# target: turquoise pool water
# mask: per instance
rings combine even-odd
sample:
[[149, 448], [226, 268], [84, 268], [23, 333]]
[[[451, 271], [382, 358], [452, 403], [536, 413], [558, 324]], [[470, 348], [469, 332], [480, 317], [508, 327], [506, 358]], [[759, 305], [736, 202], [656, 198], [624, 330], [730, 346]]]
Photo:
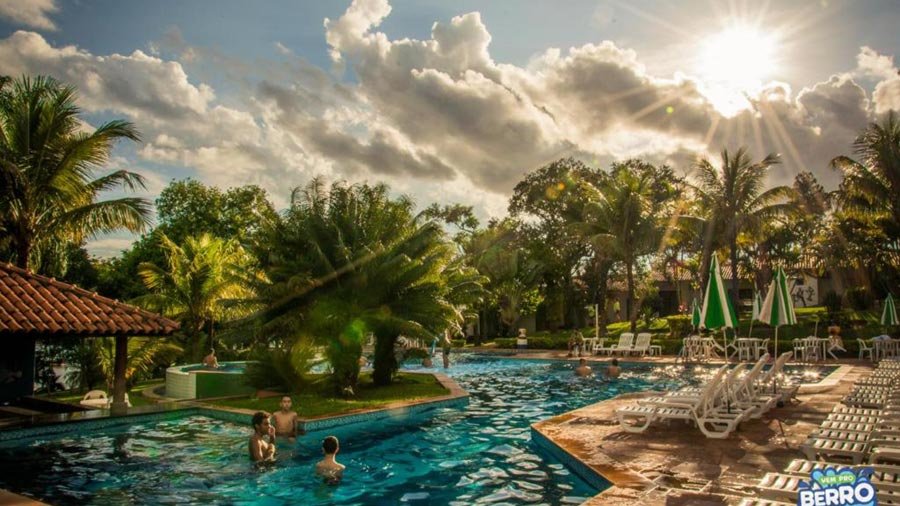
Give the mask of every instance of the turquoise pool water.
[[[436, 410], [416, 417], [349, 426], [303, 436], [294, 447], [281, 447], [276, 467], [259, 472], [247, 460], [248, 427], [200, 416], [143, 423], [61, 436], [26, 439], [0, 445], [0, 487], [34, 496], [55, 504], [342, 504], [577, 504], [598, 492], [558, 461], [536, 448], [530, 437], [530, 423], [624, 392], [698, 384], [711, 375], [713, 368], [625, 363], [622, 378], [607, 383], [600, 378], [574, 378], [572, 362], [519, 360], [457, 354], [448, 373], [472, 394], [468, 407]], [[337, 459], [348, 467], [343, 484], [336, 487], [324, 486], [312, 476], [312, 467], [320, 456], [319, 441], [329, 433], [340, 437], [342, 448]], [[810, 378], [829, 370], [807, 369]]]

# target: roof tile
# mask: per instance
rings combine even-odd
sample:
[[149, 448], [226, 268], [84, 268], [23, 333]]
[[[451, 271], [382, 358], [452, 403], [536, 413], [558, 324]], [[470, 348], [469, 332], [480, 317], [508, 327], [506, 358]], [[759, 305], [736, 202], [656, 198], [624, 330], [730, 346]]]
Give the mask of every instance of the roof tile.
[[35, 274], [9, 264], [0, 264], [0, 334], [37, 335], [169, 335], [178, 329], [177, 323], [160, 315], [101, 296], [97, 294], [57, 280]]

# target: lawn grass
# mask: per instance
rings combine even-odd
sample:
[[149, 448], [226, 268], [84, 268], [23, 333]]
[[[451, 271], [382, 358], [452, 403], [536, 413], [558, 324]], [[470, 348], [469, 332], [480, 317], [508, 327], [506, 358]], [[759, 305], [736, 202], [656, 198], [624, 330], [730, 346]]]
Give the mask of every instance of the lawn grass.
[[[162, 384], [164, 380], [160, 378], [135, 384], [128, 392], [130, 401], [133, 407], [146, 406], [155, 402], [151, 399], [144, 397], [142, 391], [148, 388], [152, 389]], [[78, 405], [87, 390], [67, 390], [69, 391], [57, 392], [52, 394], [38, 396], [40, 397], [62, 402]]]
[[[315, 375], [300, 392], [292, 394], [294, 410], [302, 417], [306, 418], [340, 414], [359, 409], [374, 408], [396, 401], [406, 401], [445, 395], [449, 393], [431, 374], [416, 374], [398, 373], [390, 386], [378, 387], [372, 384], [371, 373], [362, 373], [360, 377], [356, 396], [350, 400], [335, 396], [327, 375]], [[212, 404], [218, 406], [272, 412], [278, 410], [281, 397], [272, 397], [263, 399], [246, 398], [216, 401]]]

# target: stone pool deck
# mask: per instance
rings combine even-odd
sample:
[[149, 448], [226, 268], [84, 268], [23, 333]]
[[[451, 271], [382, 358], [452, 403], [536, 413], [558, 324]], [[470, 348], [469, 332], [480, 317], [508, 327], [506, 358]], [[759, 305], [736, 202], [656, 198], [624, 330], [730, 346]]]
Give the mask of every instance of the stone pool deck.
[[[836, 365], [843, 365], [820, 385], [801, 388], [799, 399], [781, 408], [776, 408], [757, 420], [749, 420], [725, 440], [706, 439], [696, 428], [684, 423], [655, 424], [642, 434], [632, 434], [621, 430], [614, 417], [614, 410], [652, 392], [627, 394], [563, 414], [534, 424], [532, 428], [572, 457], [611, 482], [613, 486], [588, 501], [585, 505], [708, 504], [738, 504], [743, 498], [755, 496], [754, 486], [765, 473], [781, 471], [792, 459], [803, 457], [797, 447], [823, 420], [858, 378], [872, 369], [871, 363], [843, 360]], [[521, 358], [561, 358], [558, 352], [517, 354]], [[671, 357], [653, 358], [655, 362], [671, 362]]]

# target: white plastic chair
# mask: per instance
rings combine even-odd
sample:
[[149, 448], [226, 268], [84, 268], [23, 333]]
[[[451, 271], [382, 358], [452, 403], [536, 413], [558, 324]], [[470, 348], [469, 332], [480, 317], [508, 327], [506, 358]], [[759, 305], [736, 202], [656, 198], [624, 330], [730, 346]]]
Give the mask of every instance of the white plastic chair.
[[863, 359], [864, 354], [868, 354], [870, 360], [874, 361], [874, 347], [866, 345], [864, 339], [857, 339], [859, 347], [859, 359]]

